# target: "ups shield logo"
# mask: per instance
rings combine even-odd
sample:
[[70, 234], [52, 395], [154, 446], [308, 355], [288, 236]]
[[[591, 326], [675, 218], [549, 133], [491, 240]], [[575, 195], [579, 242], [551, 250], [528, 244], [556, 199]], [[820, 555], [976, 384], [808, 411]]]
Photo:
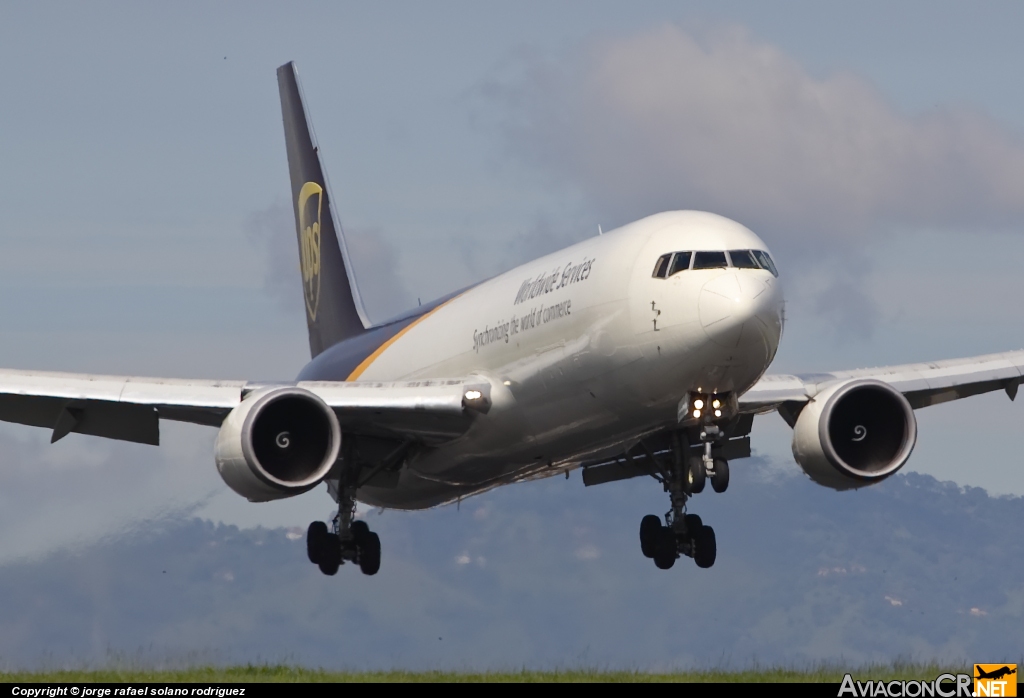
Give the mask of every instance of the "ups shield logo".
[[306, 307], [310, 321], [316, 321], [320, 292], [321, 252], [321, 218], [323, 187], [315, 182], [306, 182], [300, 190], [297, 201], [299, 224], [300, 263]]

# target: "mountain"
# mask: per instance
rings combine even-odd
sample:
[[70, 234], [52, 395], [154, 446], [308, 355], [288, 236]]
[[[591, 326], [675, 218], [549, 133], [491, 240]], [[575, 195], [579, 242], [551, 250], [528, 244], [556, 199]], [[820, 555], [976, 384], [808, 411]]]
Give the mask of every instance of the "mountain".
[[838, 494], [757, 458], [735, 463], [729, 493], [697, 495], [691, 507], [718, 531], [719, 557], [714, 569], [701, 571], [687, 558], [662, 572], [640, 554], [637, 533], [641, 515], [667, 510], [667, 498], [654, 481], [631, 481], [584, 489], [577, 475], [504, 488], [445, 508], [424, 512], [370, 512], [366, 518], [384, 541], [384, 563], [372, 579], [348, 565], [331, 579], [305, 560], [304, 531], [297, 529], [243, 529], [192, 519], [140, 522], [130, 532], [91, 546], [0, 566], [0, 664], [15, 667], [103, 664], [113, 659], [148, 664], [279, 661], [329, 668], [548, 668], [584, 666], [650, 669], [782, 663], [891, 661], [896, 658], [1016, 662], [1024, 645], [1024, 498], [997, 497], [918, 474], [899, 475], [869, 489]]

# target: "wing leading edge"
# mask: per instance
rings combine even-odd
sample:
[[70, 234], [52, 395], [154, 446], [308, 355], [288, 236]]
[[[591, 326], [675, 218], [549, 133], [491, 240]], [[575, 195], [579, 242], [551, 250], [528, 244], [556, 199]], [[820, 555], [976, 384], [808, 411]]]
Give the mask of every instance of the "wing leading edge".
[[281, 385], [294, 385], [315, 393], [334, 410], [344, 431], [402, 438], [436, 444], [462, 435], [470, 427], [473, 411], [487, 411], [465, 403], [466, 392], [472, 389], [489, 396], [489, 384], [477, 377], [399, 382], [304, 382], [275, 384], [232, 381], [172, 379], [11, 370], [0, 370], [0, 420], [51, 429], [53, 442], [72, 432], [153, 445], [159, 444], [159, 419], [163, 419], [219, 427], [228, 414], [253, 390]]
[[[489, 393], [489, 384], [478, 377], [399, 382], [306, 382], [273, 384], [236, 381], [173, 379], [11, 370], [0, 370], [0, 420], [51, 429], [53, 442], [72, 432], [155, 445], [159, 443], [159, 419], [218, 426], [250, 391], [275, 385], [296, 385], [315, 393], [335, 411], [344, 430], [354, 433], [396, 437], [436, 444], [462, 436], [469, 428], [474, 410], [467, 407], [465, 396], [468, 389]], [[951, 360], [815, 374], [793, 375], [766, 375], [738, 400], [742, 413], [759, 413], [801, 406], [830, 385], [855, 379], [868, 378], [881, 379], [905, 395], [914, 409], [1002, 389], [1013, 399], [1024, 374], [1024, 350]]]
[[903, 394], [914, 409], [998, 390], [1005, 390], [1010, 398], [1014, 400], [1024, 372], [1024, 351], [1014, 351], [971, 357], [931, 362], [803, 375], [766, 375], [739, 399], [740, 412], [767, 412], [778, 409], [784, 412], [787, 402], [797, 406], [811, 400], [824, 389], [839, 382], [868, 378], [884, 381]]

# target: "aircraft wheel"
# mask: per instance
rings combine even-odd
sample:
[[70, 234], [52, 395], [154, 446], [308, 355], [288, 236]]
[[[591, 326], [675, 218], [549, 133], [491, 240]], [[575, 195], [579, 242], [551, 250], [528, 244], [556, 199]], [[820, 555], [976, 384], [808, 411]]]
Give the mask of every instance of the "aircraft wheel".
[[657, 542], [657, 537], [662, 526], [660, 519], [654, 515], [648, 515], [643, 517], [640, 527], [640, 541], [642, 554], [648, 558], [653, 558], [655, 554]]
[[689, 467], [687, 471], [687, 483], [689, 491], [693, 494], [701, 493], [704, 489], [706, 478], [706, 470], [702, 460], [696, 459], [691, 459]]
[[687, 514], [684, 518], [685, 526], [687, 535], [691, 538], [694, 538], [699, 531], [704, 527], [700, 516], [695, 514]]
[[351, 530], [358, 556], [358, 563], [362, 572], [367, 575], [374, 575], [379, 571], [381, 554], [381, 548], [379, 536], [375, 533], [371, 532], [367, 523], [362, 520], [356, 520], [351, 525]]
[[307, 530], [307, 556], [311, 563], [315, 564], [319, 564], [322, 552], [325, 546], [325, 542], [329, 534], [326, 524], [321, 521], [315, 521], [310, 524]]
[[656, 545], [653, 557], [656, 567], [665, 570], [670, 569], [674, 564], [678, 556], [678, 551], [676, 538], [674, 533], [670, 528], [662, 526], [658, 531], [656, 538]]
[[717, 544], [714, 529], [709, 526], [703, 526], [695, 537], [694, 542], [695, 548], [694, 555], [694, 559], [698, 567], [706, 569], [712, 567], [715, 562], [717, 554]]
[[329, 576], [333, 576], [337, 573], [341, 563], [341, 553], [340, 542], [334, 535], [329, 535], [325, 540], [320, 552], [318, 565], [322, 573]]
[[358, 543], [359, 561], [359, 566], [364, 575], [374, 575], [379, 571], [381, 559], [381, 548], [379, 536], [375, 533], [368, 531]]
[[729, 481], [729, 469], [728, 462], [723, 459], [716, 459], [714, 462], [714, 472], [711, 477], [711, 483], [713, 490], [717, 493], [724, 493], [728, 487]]

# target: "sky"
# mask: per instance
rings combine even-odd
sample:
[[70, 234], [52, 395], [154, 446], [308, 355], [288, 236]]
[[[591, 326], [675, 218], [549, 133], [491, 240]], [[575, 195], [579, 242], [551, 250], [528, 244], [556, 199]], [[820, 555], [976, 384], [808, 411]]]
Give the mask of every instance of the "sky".
[[[1019, 40], [1024, 11], [1017, 3], [940, 3], [564, 2], [556, 3], [347, 3], [3, 4], [0, 12], [0, 262], [0, 365], [12, 368], [189, 377], [290, 380], [308, 359], [275, 68], [295, 59], [370, 315], [379, 320], [573, 242], [663, 209], [701, 208], [732, 217], [761, 234], [777, 258], [787, 296], [787, 327], [773, 371], [817, 371], [967, 356], [1024, 347], [1024, 286], [1017, 261], [1024, 255], [1024, 48]], [[251, 506], [223, 487], [212, 463], [212, 429], [165, 424], [160, 449], [72, 435], [52, 447], [40, 429], [2, 425], [0, 437], [0, 563], [112, 534], [141, 520], [191, 513], [240, 526], [299, 526], [330, 515], [331, 501], [321, 490], [284, 502]], [[1017, 442], [1024, 411], [1000, 393], [919, 411], [919, 443], [907, 468], [998, 494], [1024, 494], [1024, 474]], [[788, 426], [772, 414], [754, 424], [754, 451], [778, 467], [793, 469]]]

